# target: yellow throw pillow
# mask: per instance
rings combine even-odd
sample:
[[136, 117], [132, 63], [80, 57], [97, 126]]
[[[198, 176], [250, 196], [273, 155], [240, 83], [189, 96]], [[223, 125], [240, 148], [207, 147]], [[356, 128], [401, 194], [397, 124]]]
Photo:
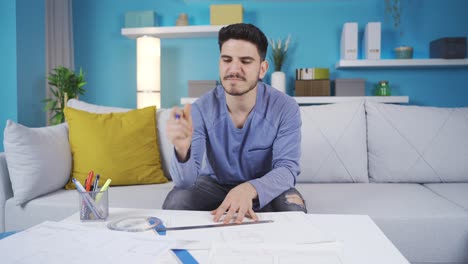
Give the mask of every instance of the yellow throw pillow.
[[[69, 128], [69, 138], [73, 159], [72, 176], [84, 184], [89, 171], [93, 170], [95, 174], [100, 174], [99, 183], [100, 187], [109, 178], [113, 179], [111, 185], [129, 185], [163, 183], [168, 181], [163, 172], [157, 138], [155, 106], [120, 113], [97, 114], [66, 107], [64, 112]], [[75, 188], [71, 180], [66, 184], [66, 190]]]

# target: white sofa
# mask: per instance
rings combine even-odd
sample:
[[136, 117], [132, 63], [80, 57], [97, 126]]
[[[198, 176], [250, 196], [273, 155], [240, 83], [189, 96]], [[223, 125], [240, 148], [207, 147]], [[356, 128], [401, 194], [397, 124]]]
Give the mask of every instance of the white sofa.
[[[301, 107], [302, 125], [302, 149], [301, 172], [296, 186], [304, 196], [309, 214], [368, 214], [411, 263], [468, 263], [468, 108], [444, 108], [392, 105], [360, 101], [348, 103]], [[76, 191], [61, 188], [34, 199], [20, 206], [16, 205], [4, 152], [0, 154], [0, 231], [22, 230], [46, 220], [60, 220], [78, 211], [78, 199]], [[173, 183], [162, 184], [110, 187], [109, 198], [111, 207], [160, 208]], [[158, 110], [158, 129], [164, 169], [167, 169], [172, 148], [165, 138], [165, 126], [168, 110]], [[114, 109], [70, 101], [69, 106], [95, 112], [105, 112]]]

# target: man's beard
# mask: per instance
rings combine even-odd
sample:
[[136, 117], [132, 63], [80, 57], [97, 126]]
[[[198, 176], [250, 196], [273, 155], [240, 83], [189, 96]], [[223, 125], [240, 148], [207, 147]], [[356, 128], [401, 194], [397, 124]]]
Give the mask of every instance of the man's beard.
[[[249, 86], [247, 90], [238, 92], [232, 92], [227, 89], [226, 88], [224, 84], [223, 83], [223, 88], [227, 94], [228, 94], [232, 96], [241, 96], [248, 93], [254, 89], [257, 85], [257, 81]], [[223, 80], [227, 80], [230, 78], [235, 78], [243, 80], [241, 81], [246, 81], [245, 77], [235, 74], [233, 75], [229, 75], [224, 77]], [[246, 84], [249, 85], [249, 83]]]

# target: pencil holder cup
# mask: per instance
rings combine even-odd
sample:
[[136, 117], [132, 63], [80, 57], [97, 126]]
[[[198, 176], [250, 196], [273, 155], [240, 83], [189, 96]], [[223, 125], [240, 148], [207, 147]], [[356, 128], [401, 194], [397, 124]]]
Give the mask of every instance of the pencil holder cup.
[[104, 190], [106, 191], [101, 191], [79, 192], [79, 197], [80, 219], [82, 221], [105, 221], [109, 214], [108, 190]]

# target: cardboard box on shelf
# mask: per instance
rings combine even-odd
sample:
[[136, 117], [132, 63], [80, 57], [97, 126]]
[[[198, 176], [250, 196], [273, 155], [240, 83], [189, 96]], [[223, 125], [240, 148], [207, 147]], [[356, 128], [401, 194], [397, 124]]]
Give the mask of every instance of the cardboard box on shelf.
[[295, 83], [295, 96], [330, 96], [330, 80], [296, 80]]
[[365, 79], [357, 78], [349, 79], [339, 78], [335, 80], [335, 96], [365, 96]]
[[218, 5], [210, 5], [210, 25], [227, 25], [237, 23], [243, 23], [243, 8], [241, 4], [222, 4]]

